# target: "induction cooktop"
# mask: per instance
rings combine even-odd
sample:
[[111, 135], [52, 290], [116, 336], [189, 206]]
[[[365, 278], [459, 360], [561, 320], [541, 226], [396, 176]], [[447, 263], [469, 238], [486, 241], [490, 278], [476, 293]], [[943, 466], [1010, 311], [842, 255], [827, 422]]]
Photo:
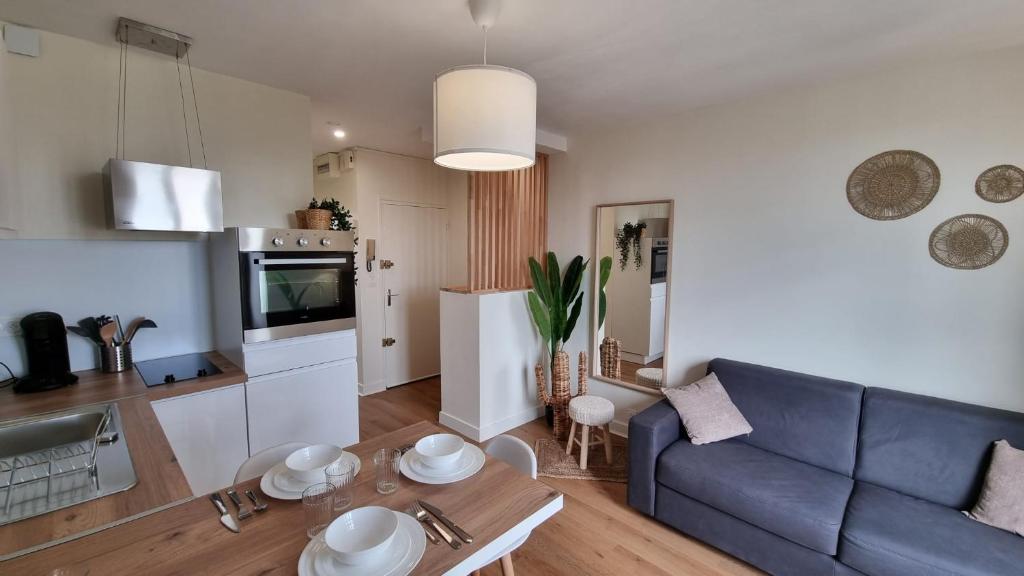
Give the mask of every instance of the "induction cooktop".
[[139, 362], [135, 362], [135, 367], [147, 387], [151, 387], [166, 384], [185, 381], [201, 377], [216, 375], [222, 372], [219, 368], [206, 358], [204, 353], [194, 353]]

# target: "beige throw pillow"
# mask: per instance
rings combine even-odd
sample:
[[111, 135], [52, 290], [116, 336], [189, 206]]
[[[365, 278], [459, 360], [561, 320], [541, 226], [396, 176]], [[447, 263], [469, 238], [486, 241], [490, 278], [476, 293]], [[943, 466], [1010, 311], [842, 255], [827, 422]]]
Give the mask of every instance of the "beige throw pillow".
[[686, 386], [662, 389], [664, 394], [679, 413], [685, 429], [693, 444], [701, 445], [751, 433], [753, 429], [731, 400], [716, 375], [712, 373], [704, 378]]
[[966, 513], [970, 518], [992, 526], [1024, 536], [1024, 451], [1013, 447], [1005, 440], [998, 440], [995, 444], [991, 460], [978, 501], [971, 512]]

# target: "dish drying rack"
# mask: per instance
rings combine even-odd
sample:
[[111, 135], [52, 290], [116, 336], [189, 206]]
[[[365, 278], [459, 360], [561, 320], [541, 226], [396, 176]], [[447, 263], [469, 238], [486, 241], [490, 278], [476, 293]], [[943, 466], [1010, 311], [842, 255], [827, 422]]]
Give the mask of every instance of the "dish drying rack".
[[[53, 500], [71, 499], [79, 500], [83, 492], [96, 492], [100, 490], [97, 461], [98, 446], [117, 440], [117, 432], [105, 433], [112, 419], [112, 407], [107, 407], [91, 441], [78, 441], [33, 452], [0, 459], [0, 491], [4, 492], [0, 522], [11, 521], [11, 510], [14, 505], [39, 509], [37, 513], [51, 509]], [[19, 518], [34, 515], [30, 509], [15, 515]], [[41, 487], [45, 480], [45, 495]]]

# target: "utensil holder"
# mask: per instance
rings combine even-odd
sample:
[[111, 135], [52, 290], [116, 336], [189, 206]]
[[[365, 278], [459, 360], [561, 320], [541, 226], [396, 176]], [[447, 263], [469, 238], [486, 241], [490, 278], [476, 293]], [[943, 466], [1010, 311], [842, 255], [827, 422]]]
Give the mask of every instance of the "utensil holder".
[[126, 371], [133, 367], [131, 347], [130, 343], [122, 343], [117, 345], [100, 347], [101, 371], [107, 373], [117, 373]]

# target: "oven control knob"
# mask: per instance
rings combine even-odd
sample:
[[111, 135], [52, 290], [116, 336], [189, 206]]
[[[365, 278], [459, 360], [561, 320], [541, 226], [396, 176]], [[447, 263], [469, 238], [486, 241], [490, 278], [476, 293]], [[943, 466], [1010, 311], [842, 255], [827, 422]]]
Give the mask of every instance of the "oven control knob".
[[331, 244], [331, 242], [329, 238], [325, 238], [321, 239], [320, 244], [325, 247], [329, 247]]
[[308, 245], [308, 241], [305, 237], [300, 237], [297, 242], [300, 247], [304, 247]]
[[279, 247], [284, 245], [284, 240], [279, 237], [274, 237], [272, 240], [272, 244], [275, 246]]

